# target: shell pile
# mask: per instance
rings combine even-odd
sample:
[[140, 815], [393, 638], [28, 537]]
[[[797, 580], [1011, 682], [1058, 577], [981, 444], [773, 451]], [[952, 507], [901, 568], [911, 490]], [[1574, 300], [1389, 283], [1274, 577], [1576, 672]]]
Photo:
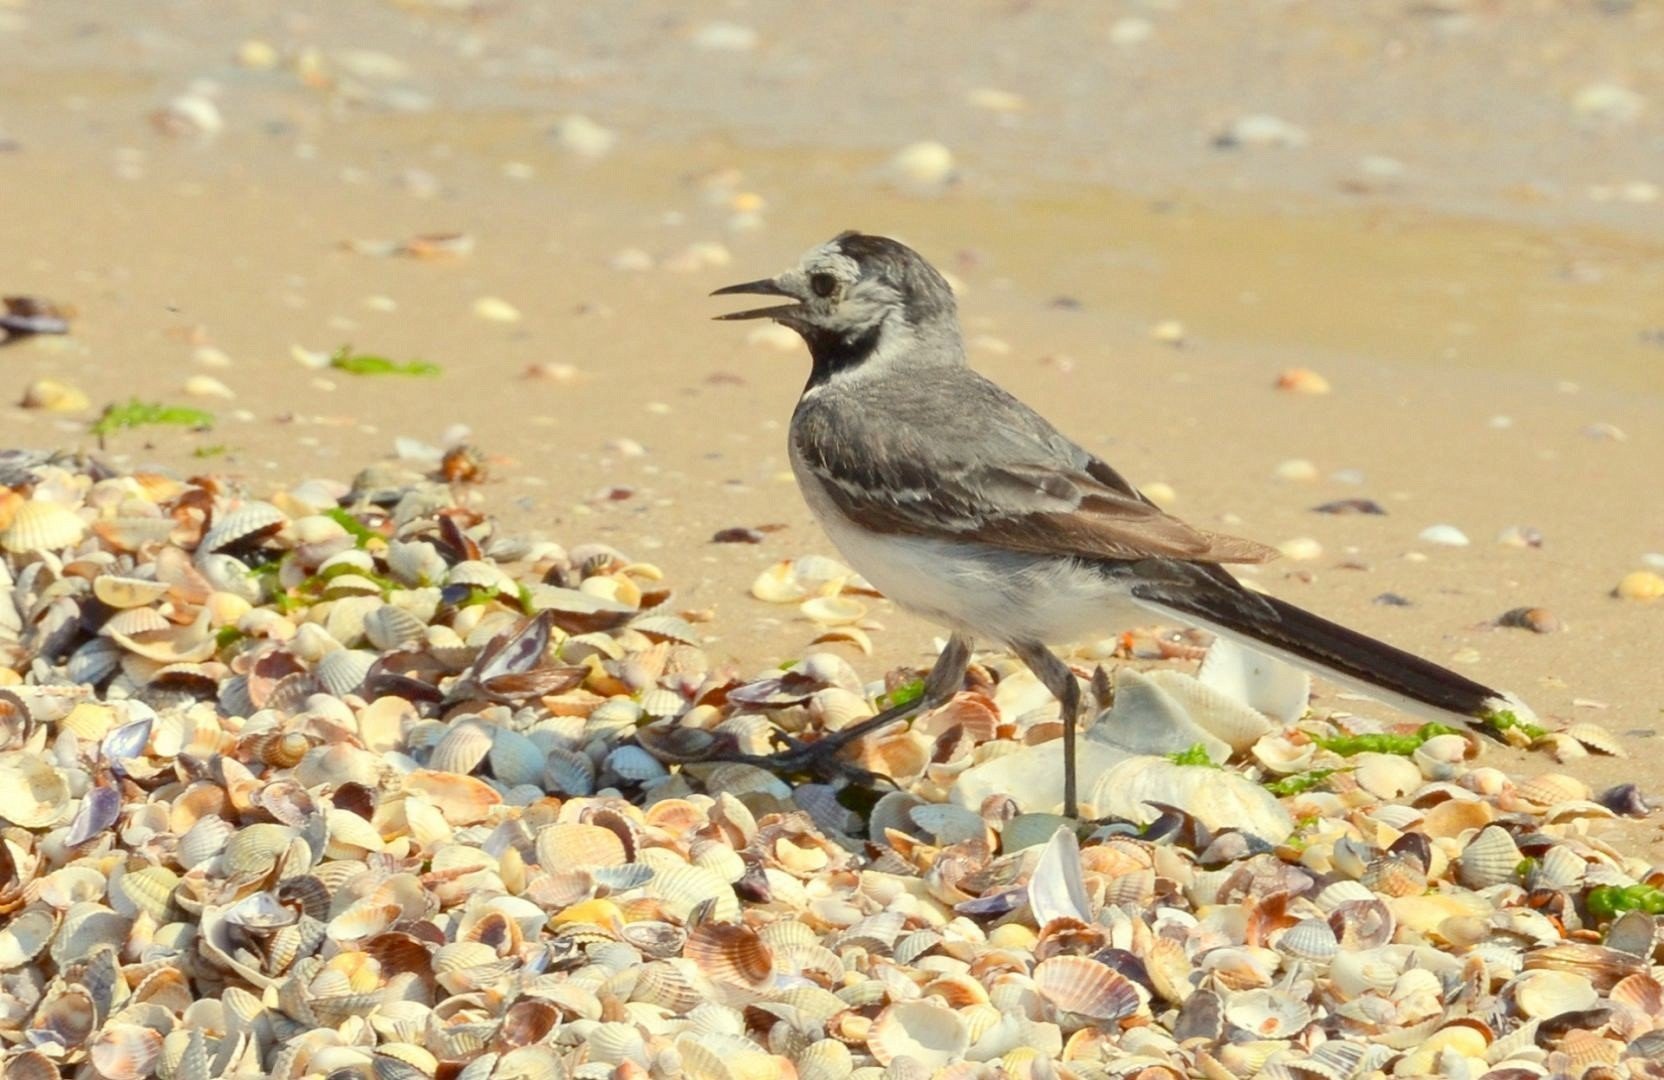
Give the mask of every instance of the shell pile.
[[[809, 738], [873, 715], [881, 691], [828, 652], [751, 680], [710, 664], [654, 568], [599, 545], [568, 548], [507, 537], [450, 488], [390, 469], [368, 470], [350, 485], [313, 480], [256, 500], [218, 480], [112, 473], [95, 464], [12, 454], [0, 464], [0, 1031], [6, 1076], [500, 1078], [1177, 1077], [1604, 1077], [1664, 1075], [1664, 1004], [1653, 903], [1664, 875], [1601, 842], [1602, 819], [1645, 810], [1555, 773], [1518, 781], [1473, 760], [1481, 744], [1466, 734], [1432, 734], [1409, 754], [1339, 754], [1328, 737], [1351, 719], [1306, 717], [1306, 684], [1226, 650], [1210, 653], [1200, 679], [1176, 671], [1124, 672], [1082, 748], [1097, 823], [1076, 826], [1051, 815], [1058, 725], [1051, 700], [1006, 657], [985, 657], [953, 701], [865, 739], [850, 754], [897, 789], [786, 781], [752, 764], [698, 759], [712, 749], [764, 754], [782, 733]], [[1618, 749], [1587, 729], [1565, 736], [1595, 751]], [[1264, 785], [1290, 775], [1311, 781], [1279, 798]]]

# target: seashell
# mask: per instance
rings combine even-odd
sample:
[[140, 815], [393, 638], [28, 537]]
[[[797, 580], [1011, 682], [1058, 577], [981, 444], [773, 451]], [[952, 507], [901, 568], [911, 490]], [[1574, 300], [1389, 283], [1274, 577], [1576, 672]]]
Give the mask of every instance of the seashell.
[[1463, 850], [1458, 860], [1458, 880], [1468, 887], [1478, 889], [1514, 880], [1524, 857], [1510, 835], [1502, 827], [1491, 825], [1481, 830]]
[[1599, 1002], [1599, 995], [1587, 977], [1573, 972], [1550, 970], [1527, 971], [1515, 977], [1504, 988], [1503, 993], [1509, 993], [1523, 1015], [1529, 1018], [1547, 1018], [1594, 1008]]
[[0, 930], [0, 971], [13, 971], [31, 963], [48, 945], [58, 928], [58, 919], [49, 911], [35, 906], [13, 915]]
[[1306, 918], [1287, 928], [1276, 940], [1275, 948], [1294, 958], [1326, 964], [1335, 954], [1339, 948], [1338, 937], [1326, 919]]
[[39, 758], [28, 752], [8, 752], [0, 755], [0, 820], [25, 829], [44, 829], [66, 819], [70, 802], [70, 789], [64, 773], [50, 762]]
[[773, 952], [758, 937], [756, 933], [744, 927], [715, 922], [707, 922], [691, 929], [683, 955], [695, 964], [705, 976], [717, 982], [754, 987], [764, 983], [773, 975]]
[[427, 626], [411, 612], [392, 604], [384, 604], [373, 609], [364, 616], [363, 633], [369, 644], [378, 650], [391, 651], [422, 639]]
[[93, 591], [98, 600], [112, 608], [123, 609], [143, 607], [162, 599], [172, 588], [166, 583], [150, 579], [127, 577], [104, 573], [93, 580]]
[[1255, 989], [1232, 994], [1224, 1009], [1225, 1020], [1255, 1038], [1278, 1040], [1293, 1038], [1311, 1022], [1313, 1014], [1306, 1002], [1286, 992], [1268, 989]]
[[130, 912], [143, 912], [159, 923], [170, 922], [170, 915], [176, 911], [172, 898], [179, 884], [179, 877], [166, 867], [152, 866], [123, 874], [112, 887], [112, 895], [124, 899]]
[[539, 864], [549, 870], [586, 869], [624, 864], [628, 859], [624, 844], [616, 832], [597, 825], [564, 822], [547, 826], [538, 831], [535, 843]]
[[454, 826], [476, 824], [485, 820], [496, 806], [501, 804], [502, 796], [487, 784], [470, 776], [464, 776], [423, 769], [406, 774], [405, 781], [406, 792], [425, 795], [440, 812], [446, 822]]
[[89, 1048], [89, 1057], [100, 1075], [111, 1080], [138, 1080], [151, 1075], [161, 1057], [164, 1037], [161, 1032], [137, 1024], [111, 1023], [102, 1029]]
[[328, 692], [338, 697], [343, 697], [358, 692], [378, 658], [375, 654], [355, 649], [338, 649], [324, 655], [313, 667], [313, 673]]
[[1386, 800], [1399, 799], [1420, 787], [1424, 780], [1422, 770], [1404, 757], [1381, 753], [1360, 753], [1352, 759], [1354, 766], [1353, 775], [1359, 786], [1375, 797]]
[[740, 911], [738, 898], [732, 885], [710, 870], [694, 866], [682, 866], [659, 870], [646, 885], [645, 892], [650, 899], [658, 900], [667, 918], [685, 920], [697, 908], [708, 904], [709, 918], [719, 921], [731, 921], [738, 918]]
[[203, 537], [197, 549], [203, 553], [214, 553], [231, 546], [252, 543], [276, 533], [288, 522], [287, 516], [276, 507], [266, 502], [248, 501], [232, 511], [218, 516], [214, 524]]
[[872, 1023], [866, 1040], [868, 1049], [881, 1065], [887, 1066], [899, 1058], [907, 1058], [929, 1071], [941, 1069], [961, 1059], [970, 1045], [970, 1031], [958, 1013], [948, 1007], [926, 1000], [895, 1002], [879, 1013]]
[[23, 503], [11, 516], [10, 524], [0, 534], [0, 547], [13, 554], [35, 554], [46, 551], [58, 551], [79, 543], [87, 533], [86, 523], [74, 509], [62, 503], [36, 498]]
[[549, 750], [544, 772], [544, 780], [551, 792], [573, 796], [585, 796], [593, 793], [596, 773], [593, 761], [585, 754], [556, 747]]
[[629, 783], [648, 784], [665, 779], [670, 774], [664, 765], [639, 745], [627, 744], [610, 751], [603, 766], [610, 773]]
[[1099, 774], [1087, 799], [1102, 813], [1147, 825], [1159, 815], [1150, 803], [1170, 805], [1189, 814], [1211, 831], [1233, 829], [1269, 843], [1281, 843], [1293, 830], [1293, 821], [1287, 810], [1265, 789], [1234, 772], [1181, 766], [1162, 758], [1135, 756], [1118, 762]]
[[813, 596], [802, 602], [799, 607], [800, 612], [809, 619], [824, 626], [847, 626], [858, 622], [868, 614], [866, 606], [851, 596]]
[[1080, 849], [1072, 827], [1064, 825], [1057, 828], [1043, 850], [1027, 887], [1027, 897], [1032, 915], [1039, 927], [1060, 918], [1073, 919], [1082, 923], [1090, 923], [1094, 916], [1083, 876]]
[[494, 741], [494, 728], [476, 719], [459, 719], [454, 719], [445, 735], [434, 748], [428, 759], [429, 767], [440, 772], [466, 774], [472, 773], [489, 754]]
[[1136, 1013], [1142, 1006], [1141, 998], [1131, 982], [1099, 961], [1087, 957], [1064, 955], [1042, 961], [1034, 968], [1033, 979], [1036, 991], [1060, 1011], [1102, 1021], [1113, 1021]]
[[[1114, 706], [1096, 721], [1091, 728], [1091, 737], [1136, 753], [1163, 754], [1178, 752], [1198, 743], [1203, 744], [1213, 762], [1222, 762], [1229, 757], [1233, 747], [1209, 731], [1191, 715], [1180, 695], [1186, 692], [1179, 686], [1167, 687], [1150, 675], [1123, 666], [1116, 673]], [[1233, 703], [1221, 699], [1214, 703], [1227, 710]]]
[[542, 776], [546, 767], [546, 754], [540, 746], [525, 736], [504, 727], [493, 729], [488, 756], [492, 776], [508, 786], [536, 784]]
[[1579, 779], [1564, 774], [1546, 773], [1515, 783], [1515, 793], [1520, 799], [1540, 807], [1551, 808], [1563, 803], [1586, 801], [1590, 795], [1590, 788]]
[[[1197, 674], [1198, 682], [1269, 717], [1271, 721], [1286, 725], [1298, 720], [1306, 711], [1310, 695], [1310, 676], [1304, 670], [1245, 647], [1221, 635], [1209, 646]], [[1234, 748], [1239, 750], [1247, 748], [1233, 743]]]

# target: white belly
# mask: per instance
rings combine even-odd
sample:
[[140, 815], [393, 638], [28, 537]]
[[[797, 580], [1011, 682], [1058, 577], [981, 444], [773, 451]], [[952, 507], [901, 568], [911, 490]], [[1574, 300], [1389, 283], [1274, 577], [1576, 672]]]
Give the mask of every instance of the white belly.
[[997, 551], [976, 545], [909, 536], [875, 534], [854, 526], [827, 496], [816, 478], [798, 469], [799, 484], [812, 511], [847, 562], [896, 604], [931, 621], [984, 638], [1007, 643], [1026, 641], [1060, 644], [1112, 635], [1150, 621], [1150, 614], [1098, 569], [1080, 561]]

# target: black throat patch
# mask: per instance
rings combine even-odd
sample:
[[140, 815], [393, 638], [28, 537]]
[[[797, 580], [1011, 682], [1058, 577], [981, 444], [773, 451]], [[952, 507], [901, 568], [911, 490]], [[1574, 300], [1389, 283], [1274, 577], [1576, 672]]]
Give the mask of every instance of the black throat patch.
[[805, 391], [826, 383], [838, 372], [854, 368], [867, 360], [877, 347], [883, 325], [882, 321], [855, 335], [838, 335], [812, 327], [803, 328], [801, 332], [810, 351], [812, 360], [811, 374], [805, 386]]

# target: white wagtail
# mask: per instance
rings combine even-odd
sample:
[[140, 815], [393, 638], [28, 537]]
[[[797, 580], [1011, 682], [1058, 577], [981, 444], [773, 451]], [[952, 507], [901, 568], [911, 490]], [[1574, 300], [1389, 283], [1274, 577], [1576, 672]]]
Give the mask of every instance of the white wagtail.
[[[952, 288], [924, 258], [895, 240], [849, 231], [808, 252], [797, 266], [773, 277], [719, 289], [712, 295], [759, 294], [788, 298], [789, 303], [717, 316], [722, 319], [772, 319], [803, 336], [813, 365], [789, 427], [790, 461], [809, 508], [851, 565], [895, 603], [953, 631], [913, 709], [940, 704], [960, 688], [975, 638], [991, 639], [1012, 649], [1060, 702], [1064, 739], [1066, 814], [1077, 815], [1074, 734], [1082, 697], [1077, 678], [1047, 646], [1109, 636], [1161, 616], [1196, 625], [1330, 677], [1375, 698], [1477, 718], [1521, 706], [1506, 694], [1238, 583], [1221, 564], [1264, 562], [1278, 553], [1253, 541], [1203, 531], [1162, 512], [1115, 470], [1058, 432], [1049, 422], [968, 366]], [[860, 726], [862, 733], [911, 711], [899, 706]]]

